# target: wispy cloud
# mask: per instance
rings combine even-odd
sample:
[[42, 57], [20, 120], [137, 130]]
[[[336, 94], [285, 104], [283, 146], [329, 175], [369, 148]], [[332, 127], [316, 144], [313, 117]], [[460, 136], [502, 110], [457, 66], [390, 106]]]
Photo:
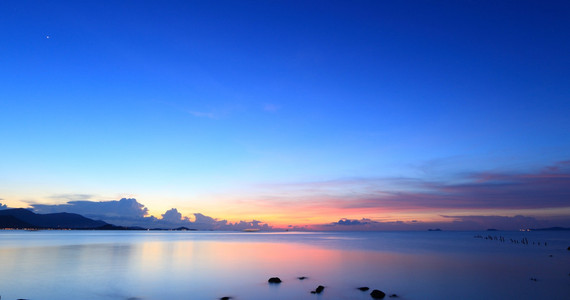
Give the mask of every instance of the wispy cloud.
[[48, 197], [49, 199], [56, 200], [74, 201], [77, 200], [89, 200], [95, 197], [95, 195], [89, 194], [78, 194], [70, 193], [66, 193], [64, 194], [56, 194]]
[[570, 165], [566, 162], [560, 162], [542, 169], [536, 172], [524, 173], [492, 172], [470, 173], [453, 177], [448, 180], [433, 181], [416, 178], [356, 178], [317, 182], [307, 182], [268, 186], [277, 193], [271, 195], [273, 203], [285, 203], [290, 202], [304, 205], [297, 199], [302, 198], [304, 202], [326, 205], [344, 209], [367, 208], [386, 208], [393, 211], [417, 209], [522, 209], [559, 208], [570, 208]]
[[216, 119], [217, 117], [214, 113], [210, 112], [191, 111], [190, 111], [188, 111], [189, 114], [196, 117], [205, 118]]
[[281, 106], [276, 104], [270, 103], [265, 103], [263, 106], [263, 110], [269, 112], [275, 112], [281, 109]]

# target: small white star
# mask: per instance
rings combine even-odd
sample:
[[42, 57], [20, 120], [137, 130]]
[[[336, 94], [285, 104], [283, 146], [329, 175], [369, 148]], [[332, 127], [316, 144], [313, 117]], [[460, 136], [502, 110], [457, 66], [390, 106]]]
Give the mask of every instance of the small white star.
[[46, 39], [50, 39], [50, 36], [48, 35], [47, 34]]

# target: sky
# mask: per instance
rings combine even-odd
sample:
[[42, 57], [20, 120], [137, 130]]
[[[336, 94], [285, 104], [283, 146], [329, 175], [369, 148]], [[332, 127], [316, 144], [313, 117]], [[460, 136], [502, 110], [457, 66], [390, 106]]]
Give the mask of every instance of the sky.
[[97, 212], [121, 224], [122, 213], [155, 222], [200, 222], [220, 225], [259, 224], [277, 228], [329, 230], [372, 230], [423, 229], [437, 226], [448, 229], [516, 228], [538, 226], [570, 226], [570, 4], [566, 1], [86, 1], [9, 1], [0, 1], [0, 203], [9, 207], [28, 207], [40, 212], [66, 211]]

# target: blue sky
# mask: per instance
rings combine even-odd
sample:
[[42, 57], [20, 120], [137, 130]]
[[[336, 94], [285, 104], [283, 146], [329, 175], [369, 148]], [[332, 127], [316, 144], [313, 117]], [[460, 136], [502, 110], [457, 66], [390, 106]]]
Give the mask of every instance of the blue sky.
[[[358, 1], [120, 1], [3, 1], [0, 5], [1, 36], [0, 49], [0, 158], [0, 199], [13, 206], [34, 203], [53, 203], [58, 195], [90, 195], [77, 200], [117, 200], [123, 197], [135, 197], [156, 215], [176, 206], [185, 215], [200, 212], [229, 219], [264, 218], [274, 221], [288, 217], [266, 213], [263, 206], [249, 206], [246, 212], [231, 213], [243, 209], [243, 199], [259, 199], [271, 207], [273, 198], [292, 191], [279, 190], [269, 191], [259, 186], [376, 178], [411, 178], [428, 181], [462, 182], [468, 173], [487, 172], [531, 174], [569, 159], [570, 63], [570, 5], [563, 1]], [[386, 179], [378, 186], [385, 190], [418, 189], [410, 184], [403, 188]], [[382, 218], [378, 212], [363, 212], [354, 218]], [[329, 215], [331, 222], [346, 217], [341, 210]], [[558, 205], [570, 208], [567, 190]], [[306, 202], [307, 194], [292, 195], [296, 202]], [[322, 194], [345, 195], [329, 189]], [[514, 215], [507, 210], [496, 214]]]

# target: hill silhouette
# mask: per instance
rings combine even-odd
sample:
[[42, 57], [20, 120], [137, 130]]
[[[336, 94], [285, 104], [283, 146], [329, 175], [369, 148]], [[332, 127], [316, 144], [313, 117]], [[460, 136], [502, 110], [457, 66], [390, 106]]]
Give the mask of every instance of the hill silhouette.
[[[140, 227], [133, 227], [119, 226], [107, 223], [103, 221], [91, 219], [78, 214], [62, 212], [62, 213], [39, 214], [35, 213], [30, 210], [22, 208], [13, 208], [9, 209], [0, 210], [0, 229], [62, 229], [107, 230], [148, 230], [148, 229]], [[181, 231], [196, 230], [184, 227], [180, 227], [175, 229], [169, 229], [155, 228], [150, 230], [168, 230]]]
[[31, 224], [23, 221], [11, 215], [0, 215], [0, 228], [37, 228], [37, 226]]
[[27, 209], [19, 208], [10, 209], [0, 210], [0, 228], [29, 228], [64, 229], [96, 229], [110, 224], [103, 221], [95, 220], [87, 218], [78, 214], [68, 213], [37, 214]]

